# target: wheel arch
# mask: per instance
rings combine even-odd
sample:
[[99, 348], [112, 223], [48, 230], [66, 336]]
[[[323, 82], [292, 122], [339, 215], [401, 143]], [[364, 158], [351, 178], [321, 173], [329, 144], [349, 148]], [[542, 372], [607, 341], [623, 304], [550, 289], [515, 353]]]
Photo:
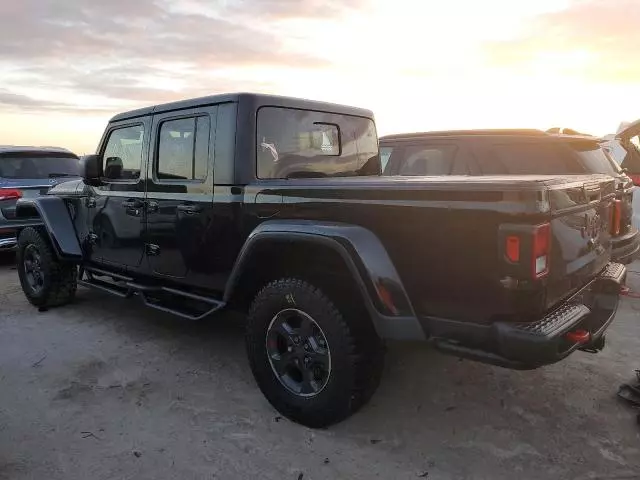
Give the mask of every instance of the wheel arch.
[[[305, 265], [321, 266], [323, 270], [347, 276], [367, 311], [380, 337], [407, 340], [425, 340], [425, 334], [416, 317], [403, 285], [391, 260], [379, 239], [370, 231], [362, 227], [345, 224], [317, 222], [268, 221], [257, 227], [247, 239], [235, 263], [223, 299], [230, 304], [246, 302], [246, 297], [242, 300], [243, 295], [252, 296], [259, 287], [275, 277], [296, 274], [310, 274]], [[298, 260], [304, 262], [305, 266], [295, 265]]]
[[70, 214], [62, 198], [55, 196], [43, 196], [34, 198], [20, 199], [16, 205], [16, 229], [19, 235], [20, 231], [27, 227], [40, 227], [46, 232], [55, 253], [58, 257], [68, 260], [81, 260], [82, 252]]

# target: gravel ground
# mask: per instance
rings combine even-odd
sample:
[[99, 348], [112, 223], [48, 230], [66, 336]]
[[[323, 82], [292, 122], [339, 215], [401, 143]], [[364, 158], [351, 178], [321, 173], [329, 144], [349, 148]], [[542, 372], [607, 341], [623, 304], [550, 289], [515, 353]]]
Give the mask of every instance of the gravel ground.
[[[145, 308], [137, 303], [80, 288], [76, 305], [39, 313], [25, 301], [9, 257], [0, 262], [0, 479], [133, 479], [137, 480], [188, 479], [374, 479], [606, 479], [640, 478], [640, 430], [633, 411], [614, 397], [619, 383], [632, 380], [634, 369], [640, 368], [640, 300], [625, 298], [608, 336], [608, 347], [598, 355], [579, 352], [559, 364], [529, 372], [516, 372], [444, 356], [426, 348], [391, 345], [382, 385], [370, 404], [354, 417], [328, 430], [313, 431], [280, 418], [258, 391], [247, 365], [239, 319], [228, 316], [193, 324]], [[630, 285], [640, 293], [640, 275], [631, 274]]]

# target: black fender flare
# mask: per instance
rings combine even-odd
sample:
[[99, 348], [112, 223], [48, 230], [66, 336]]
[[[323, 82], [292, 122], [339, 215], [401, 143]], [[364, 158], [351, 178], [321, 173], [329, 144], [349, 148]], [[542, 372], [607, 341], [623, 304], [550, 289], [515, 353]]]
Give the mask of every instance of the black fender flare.
[[426, 335], [417, 318], [405, 289], [392, 261], [379, 238], [371, 231], [361, 226], [330, 222], [283, 220], [270, 220], [262, 223], [251, 232], [240, 252], [230, 276], [224, 294], [224, 301], [228, 302], [238, 284], [243, 271], [248, 265], [252, 252], [259, 243], [274, 241], [282, 241], [309, 242], [323, 245], [332, 249], [340, 255], [348, 268], [360, 291], [378, 334], [381, 338], [403, 340], [426, 340]]
[[[62, 198], [55, 196], [42, 196], [33, 198], [21, 198], [16, 205], [16, 227], [17, 231], [30, 226], [42, 226], [47, 233], [58, 257], [70, 260], [81, 260], [83, 255], [69, 212]], [[35, 212], [38, 217], [33, 217]]]

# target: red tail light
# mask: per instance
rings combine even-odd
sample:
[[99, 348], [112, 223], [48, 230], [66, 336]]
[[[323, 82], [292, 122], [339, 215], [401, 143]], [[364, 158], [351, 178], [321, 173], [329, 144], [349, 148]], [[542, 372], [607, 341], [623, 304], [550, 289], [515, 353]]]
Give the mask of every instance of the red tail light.
[[520, 238], [516, 235], [511, 235], [506, 237], [505, 251], [507, 258], [510, 262], [517, 263], [520, 259]]
[[5, 200], [16, 200], [22, 197], [22, 193], [20, 190], [16, 189], [0, 188], [0, 201]]
[[611, 235], [618, 235], [620, 232], [621, 224], [622, 204], [621, 200], [614, 200], [613, 205], [612, 219], [611, 226]]
[[549, 222], [541, 225], [536, 226], [533, 233], [532, 252], [532, 273], [534, 278], [540, 278], [548, 274], [550, 265], [551, 230]]
[[640, 186], [640, 174], [627, 174], [631, 179], [634, 185], [636, 186]]

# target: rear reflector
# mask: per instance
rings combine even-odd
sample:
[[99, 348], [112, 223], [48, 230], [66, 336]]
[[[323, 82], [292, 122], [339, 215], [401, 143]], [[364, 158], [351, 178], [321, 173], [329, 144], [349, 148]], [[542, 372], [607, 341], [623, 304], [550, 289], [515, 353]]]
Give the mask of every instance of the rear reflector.
[[590, 333], [585, 330], [580, 329], [578, 330], [571, 331], [564, 335], [567, 340], [573, 343], [577, 343], [581, 344], [586, 343], [590, 340]]
[[551, 233], [550, 223], [546, 223], [535, 227], [533, 235], [532, 262], [532, 271], [534, 278], [539, 278], [545, 276], [549, 272]]
[[621, 200], [613, 200], [613, 209], [611, 227], [611, 235], [617, 235], [620, 233], [622, 209], [622, 204]]
[[22, 194], [21, 190], [16, 189], [0, 188], [0, 201], [5, 200], [16, 200], [21, 198]]
[[511, 235], [506, 237], [506, 242], [505, 249], [506, 255], [509, 261], [515, 263], [519, 262], [520, 258], [520, 238], [515, 235]]
[[635, 186], [640, 186], [640, 175], [638, 174], [628, 174], [632, 181]]

